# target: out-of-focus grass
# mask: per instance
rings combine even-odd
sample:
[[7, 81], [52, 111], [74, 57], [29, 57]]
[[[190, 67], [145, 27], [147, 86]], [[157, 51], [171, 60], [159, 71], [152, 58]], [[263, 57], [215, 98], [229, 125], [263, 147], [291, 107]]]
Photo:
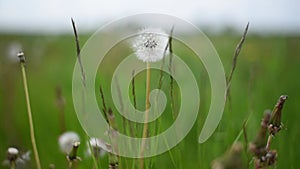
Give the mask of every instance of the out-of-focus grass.
[[[300, 134], [297, 124], [300, 118], [297, 101], [300, 100], [300, 94], [298, 90], [300, 83], [298, 76], [300, 61], [300, 37], [277, 36], [261, 37], [252, 35], [248, 36], [241, 52], [231, 86], [231, 102], [227, 106], [220, 124], [217, 130], [211, 138], [203, 144], [199, 145], [197, 141], [200, 130], [210, 103], [210, 89], [206, 73], [199, 75], [197, 80], [200, 85], [201, 101], [201, 109], [196, 124], [180, 146], [171, 151], [175, 152], [180, 148], [182, 159], [178, 159], [184, 168], [208, 168], [212, 160], [223, 154], [232, 143], [242, 128], [243, 121], [250, 117], [247, 127], [248, 136], [250, 140], [256, 135], [264, 109], [272, 109], [278, 98], [282, 93], [290, 96], [283, 111], [283, 122], [287, 129], [281, 132], [273, 141], [271, 147], [277, 149], [279, 155], [277, 164], [278, 168], [298, 168], [297, 160], [300, 156], [300, 151], [297, 147]], [[10, 146], [16, 146], [25, 151], [31, 148], [23, 88], [22, 88], [19, 64], [7, 58], [9, 46], [13, 43], [18, 43], [22, 44], [27, 61], [28, 82], [36, 133], [36, 137], [43, 168], [47, 168], [50, 163], [54, 163], [59, 168], [66, 168], [65, 156], [60, 153], [57, 143], [57, 139], [60, 133], [59, 127], [58, 110], [55, 105], [55, 87], [60, 84], [67, 102], [65, 113], [67, 129], [75, 131], [81, 135], [82, 143], [79, 153], [83, 160], [79, 165], [83, 168], [91, 168], [92, 163], [91, 159], [85, 159], [84, 152], [86, 147], [84, 133], [76, 117], [72, 102], [72, 73], [76, 58], [76, 53], [73, 35], [49, 36], [0, 35], [0, 42], [0, 130], [0, 160], [5, 159], [6, 149]], [[231, 67], [231, 60], [235, 47], [239, 40], [239, 36], [220, 35], [216, 36], [209, 36], [220, 56], [227, 74]], [[169, 168], [173, 165], [167, 152], [155, 158], [155, 168]], [[101, 82], [107, 92], [110, 84], [103, 84], [109, 81], [104, 73], [103, 79], [98, 79], [96, 89]], [[183, 49], [176, 51], [189, 62], [190, 54]], [[137, 89], [144, 92], [142, 75], [137, 77], [139, 82]], [[193, 68], [199, 66], [205, 72], [201, 63], [190, 61]], [[89, 36], [80, 36], [82, 46]], [[107, 156], [101, 162], [103, 166], [107, 167]], [[140, 105], [144, 104], [143, 97], [138, 95]]]

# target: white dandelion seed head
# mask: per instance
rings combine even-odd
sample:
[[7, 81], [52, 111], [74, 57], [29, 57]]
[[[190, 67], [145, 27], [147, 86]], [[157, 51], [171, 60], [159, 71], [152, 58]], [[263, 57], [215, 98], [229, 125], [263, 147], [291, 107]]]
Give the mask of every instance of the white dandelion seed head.
[[17, 168], [24, 166], [29, 160], [30, 162], [30, 156], [31, 152], [30, 151], [24, 152], [26, 153], [21, 153], [17, 148], [13, 147], [9, 147], [7, 150], [7, 159], [3, 161], [2, 165], [7, 166], [11, 166], [12, 162], [13, 163], [15, 164]]
[[[102, 157], [106, 154], [108, 149], [107, 144], [103, 140], [96, 138], [90, 138], [89, 143], [87, 141], [87, 144], [91, 144], [90, 145], [93, 150], [94, 155], [97, 157]], [[89, 157], [92, 155], [91, 150], [88, 145], [86, 153]]]
[[132, 48], [134, 51], [138, 59], [143, 61], [144, 62], [156, 62], [162, 59], [163, 59], [165, 52], [166, 48], [168, 45], [169, 37], [163, 30], [159, 29], [155, 29], [149, 28], [150, 29], [145, 29], [139, 32], [139, 33], [134, 39], [132, 42]]
[[19, 58], [17, 57], [16, 57], [18, 52], [22, 51], [22, 45], [18, 42], [12, 42], [12, 44], [11, 42], [7, 48], [7, 52], [6, 50], [7, 55], [7, 59], [12, 62], [19, 62]]
[[25, 161], [30, 161], [31, 160], [30, 155], [31, 155], [31, 151], [29, 151], [25, 152], [25, 153], [21, 155], [21, 158]]
[[8, 154], [13, 155], [18, 155], [19, 154], [19, 150], [18, 149], [13, 147], [9, 147], [7, 151]]
[[59, 145], [60, 149], [63, 153], [69, 154], [71, 151], [74, 143], [80, 142], [80, 138], [78, 134], [77, 133], [72, 131], [67, 131], [69, 132], [66, 132], [61, 135], [60, 136], [58, 140]]
[[89, 141], [91, 146], [94, 147], [106, 147], [105, 142], [100, 139], [96, 138], [91, 138]]

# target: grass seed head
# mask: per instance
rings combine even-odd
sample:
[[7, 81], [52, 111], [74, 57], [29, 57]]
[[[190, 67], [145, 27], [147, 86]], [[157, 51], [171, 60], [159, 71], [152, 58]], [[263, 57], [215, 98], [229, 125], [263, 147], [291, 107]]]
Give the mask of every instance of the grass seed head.
[[269, 123], [268, 130], [269, 128], [269, 133], [272, 135], [274, 135], [280, 131], [282, 127], [282, 123], [281, 119], [283, 106], [288, 97], [287, 95], [282, 95], [278, 100], [277, 104], [275, 106], [273, 111], [272, 112], [271, 119]]

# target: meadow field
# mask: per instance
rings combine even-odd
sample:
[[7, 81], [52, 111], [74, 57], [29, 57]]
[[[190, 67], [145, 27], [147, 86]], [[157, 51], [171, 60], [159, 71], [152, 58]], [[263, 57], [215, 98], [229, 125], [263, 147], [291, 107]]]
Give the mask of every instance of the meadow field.
[[[267, 109], [273, 109], [279, 97], [284, 94], [289, 95], [282, 112], [282, 121], [284, 128], [272, 141], [271, 148], [277, 150], [278, 158], [274, 168], [283, 169], [297, 169], [300, 165], [297, 160], [300, 156], [300, 151], [297, 140], [300, 139], [300, 131], [297, 125], [300, 119], [299, 108], [300, 93], [298, 88], [300, 87], [299, 71], [300, 59], [300, 35], [260, 35], [249, 32], [238, 59], [237, 66], [231, 84], [231, 99], [227, 102], [223, 116], [217, 129], [209, 140], [202, 144], [198, 144], [198, 138], [210, 104], [210, 83], [204, 67], [200, 60], [193, 59], [193, 54], [181, 48], [176, 48], [176, 42], [173, 49], [191, 68], [200, 69], [201, 74], [196, 74], [201, 96], [200, 108], [198, 118], [192, 129], [180, 144], [169, 151], [155, 157], [147, 159], [145, 168], [170, 168], [183, 169], [194, 168], [205, 169], [210, 168], [213, 160], [221, 156], [229, 149], [236, 139], [246, 145], [242, 131], [244, 122], [248, 120], [245, 128], [249, 142], [254, 139], [259, 129], [263, 113]], [[26, 69], [37, 144], [42, 168], [49, 168], [49, 164], [53, 164], [59, 169], [69, 167], [65, 155], [60, 150], [58, 144], [58, 138], [63, 131], [75, 131], [80, 135], [81, 143], [77, 154], [82, 159], [78, 164], [78, 169], [93, 168], [94, 164], [92, 158], [87, 157], [86, 152], [87, 147], [86, 143], [87, 137], [78, 120], [73, 106], [72, 93], [72, 81], [73, 71], [76, 60], [76, 51], [74, 36], [70, 34], [53, 35], [24, 35], [0, 34], [0, 149], [0, 162], [5, 160], [8, 147], [13, 146], [24, 152], [32, 149], [30, 139], [28, 119], [20, 66], [15, 49], [21, 45], [26, 57]], [[233, 54], [236, 46], [240, 40], [242, 34], [234, 33], [212, 34], [207, 35], [217, 51], [223, 64], [227, 76], [231, 70]], [[99, 88], [100, 84], [106, 96], [107, 105], [113, 109], [119, 126], [121, 126], [122, 119], [115, 110], [113, 103], [110, 97], [110, 85], [112, 72], [116, 63], [104, 62], [99, 68], [96, 83], [96, 93], [100, 108], [102, 106]], [[136, 76], [136, 101], [138, 109], [144, 109], [145, 99], [145, 75], [144, 71]], [[139, 168], [138, 159], [119, 158], [119, 168]], [[163, 122], [161, 125], [162, 129], [168, 128], [173, 122], [170, 105], [166, 110], [161, 118]], [[61, 111], [57, 103], [57, 88], [61, 89], [66, 104], [63, 111], [64, 119], [62, 123]], [[108, 156], [107, 154], [97, 160], [99, 168], [108, 168]], [[155, 89], [160, 72], [154, 70], [152, 75], [151, 87]], [[170, 79], [165, 74], [163, 89], [168, 93]], [[32, 153], [31, 160], [23, 168], [35, 168], [34, 157]], [[79, 35], [81, 47], [86, 42], [90, 35]], [[127, 49], [116, 50], [108, 55], [118, 55]], [[247, 163], [247, 154], [242, 150], [241, 157]], [[254, 168], [250, 158], [250, 168]], [[10, 168], [1, 164], [0, 168]], [[175, 89], [175, 94], [179, 91]], [[179, 105], [174, 105], [178, 109]], [[179, 97], [176, 101], [180, 101]]]

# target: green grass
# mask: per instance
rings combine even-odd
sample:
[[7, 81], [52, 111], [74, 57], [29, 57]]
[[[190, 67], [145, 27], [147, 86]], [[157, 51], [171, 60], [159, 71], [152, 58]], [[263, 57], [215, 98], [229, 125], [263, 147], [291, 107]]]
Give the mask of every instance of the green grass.
[[[271, 147], [279, 152], [277, 168], [296, 168], [300, 166], [297, 161], [300, 156], [300, 149], [297, 148], [300, 131], [297, 125], [300, 118], [298, 111], [299, 92], [300, 80], [298, 75], [300, 62], [300, 37], [284, 36], [261, 37], [252, 35], [248, 36], [241, 52], [231, 86], [231, 103], [227, 106], [220, 124], [217, 130], [211, 138], [203, 144], [198, 144], [198, 137], [210, 103], [210, 88], [207, 76], [201, 62], [189, 59], [190, 53], [184, 49], [174, 49], [181, 54], [189, 65], [194, 68], [200, 67], [201, 73], [197, 79], [198, 84], [200, 84], [201, 104], [200, 112], [196, 123], [188, 135], [181, 144], [171, 150], [178, 168], [209, 168], [211, 161], [220, 156], [230, 147], [242, 128], [243, 122], [251, 115], [247, 127], [247, 132], [249, 139], [253, 139], [258, 129], [265, 109], [272, 109], [281, 94], [286, 94], [290, 96], [283, 110], [283, 123], [287, 129], [279, 133], [273, 141]], [[78, 121], [72, 103], [72, 77], [73, 69], [76, 59], [76, 53], [73, 35], [47, 36], [11, 35], [0, 35], [0, 146], [0, 161], [5, 159], [6, 149], [10, 146], [15, 146], [26, 152], [31, 147], [25, 101], [19, 64], [7, 60], [7, 47], [14, 42], [22, 43], [27, 61], [27, 69], [28, 83], [36, 134], [37, 144], [43, 169], [47, 168], [50, 163], [54, 163], [59, 168], [67, 168], [67, 163], [65, 157], [59, 150], [57, 140], [60, 133], [58, 109], [55, 105], [55, 86], [61, 85], [67, 103], [65, 113], [67, 129], [78, 132], [82, 140], [82, 145], [79, 149], [79, 154], [84, 160], [78, 164], [80, 168], [91, 168], [93, 160], [85, 158], [84, 152], [86, 148], [85, 141], [85, 134]], [[240, 37], [227, 35], [209, 36], [222, 60], [226, 73], [230, 72], [232, 56]], [[99, 69], [99, 74], [96, 81], [96, 90], [100, 84], [104, 86], [105, 95], [109, 95], [110, 74], [115, 65], [107, 64]], [[168, 152], [154, 158], [153, 168], [172, 168], [173, 164]], [[142, 73], [137, 76], [137, 101], [139, 108], [143, 110], [144, 98], [144, 74]], [[163, 126], [164, 129], [171, 125], [170, 114], [166, 114], [161, 118], [166, 121]], [[106, 155], [101, 162], [102, 168], [107, 168], [108, 157]], [[81, 46], [87, 40], [88, 36], [80, 36]], [[112, 100], [107, 96], [107, 104], [113, 108]], [[152, 72], [153, 80], [160, 72]], [[167, 92], [168, 78], [163, 89]], [[109, 72], [101, 75], [101, 70]], [[152, 86], [157, 84], [154, 79]], [[178, 154], [179, 150], [181, 154], [180, 160]], [[100, 97], [97, 98], [100, 104]]]

